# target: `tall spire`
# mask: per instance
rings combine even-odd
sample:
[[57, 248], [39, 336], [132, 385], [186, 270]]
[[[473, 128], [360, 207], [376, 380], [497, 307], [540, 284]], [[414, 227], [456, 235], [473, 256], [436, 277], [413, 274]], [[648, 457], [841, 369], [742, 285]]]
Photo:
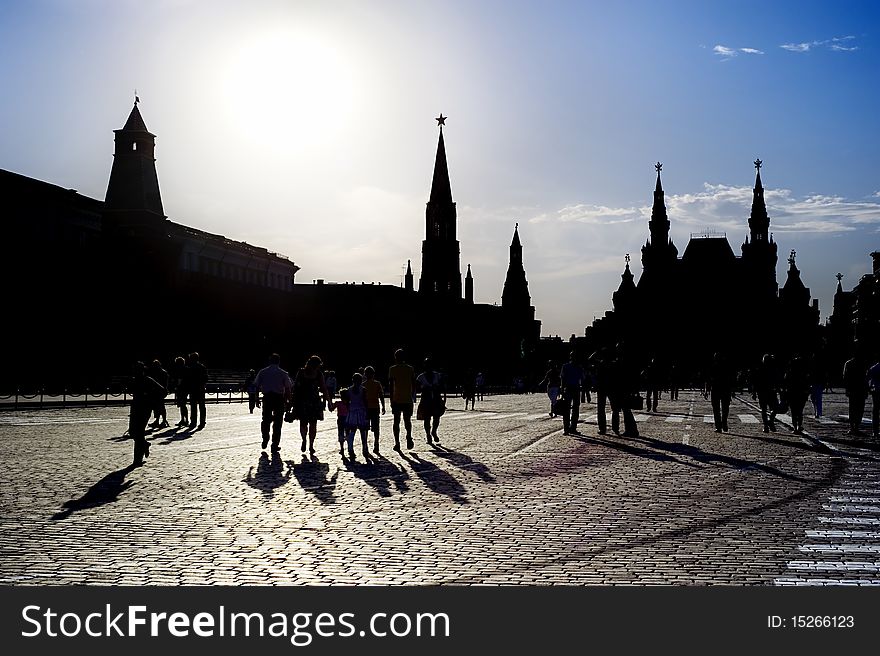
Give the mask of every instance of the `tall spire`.
[[509, 251], [510, 253], [509, 266], [502, 294], [502, 307], [518, 310], [522, 310], [530, 307], [530, 296], [522, 256], [522, 247], [519, 236], [517, 222]]
[[446, 118], [442, 114], [437, 118], [439, 129], [439, 135], [435, 161], [432, 185], [430, 196], [430, 202], [452, 203], [452, 198], [443, 133], [443, 128]]
[[649, 227], [651, 238], [651, 244], [658, 248], [665, 247], [669, 239], [669, 231], [670, 223], [668, 219], [660, 173], [662, 169], [662, 164], [658, 161], [654, 166], [657, 173], [653, 202], [651, 218], [649, 222]]
[[760, 170], [763, 163], [761, 159], [756, 159], [754, 163], [756, 170], [756, 179], [753, 194], [753, 199], [749, 221], [750, 233], [751, 241], [768, 241], [769, 219], [764, 198], [764, 190], [761, 179]]
[[411, 267], [411, 262], [408, 258], [406, 271], [405, 276], [405, 287], [406, 291], [413, 291], [414, 287], [413, 282], [413, 273]]
[[474, 304], [474, 296], [473, 279], [471, 271], [471, 266], [469, 263], [465, 279], [465, 302], [469, 304]]
[[418, 291], [423, 294], [438, 294], [446, 298], [460, 300], [462, 296], [462, 283], [460, 269], [460, 246], [456, 236], [457, 228], [457, 218], [455, 204], [452, 199], [442, 126], [447, 118], [441, 114], [437, 119], [440, 130], [430, 195], [426, 208], [426, 229], [422, 249], [422, 268]]

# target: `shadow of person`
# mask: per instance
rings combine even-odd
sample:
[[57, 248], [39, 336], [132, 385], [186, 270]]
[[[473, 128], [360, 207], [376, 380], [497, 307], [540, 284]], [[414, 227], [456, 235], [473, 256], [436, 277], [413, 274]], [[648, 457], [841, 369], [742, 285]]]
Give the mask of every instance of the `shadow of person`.
[[262, 452], [255, 472], [254, 467], [250, 467], [244, 481], [250, 486], [261, 491], [267, 500], [273, 496], [276, 489], [290, 480], [293, 468], [291, 463], [287, 462], [288, 470], [284, 471], [284, 463], [278, 452], [273, 452], [271, 459], [266, 453]]
[[312, 493], [322, 504], [336, 504], [335, 489], [339, 473], [338, 466], [332, 477], [328, 478], [330, 465], [319, 460], [317, 455], [310, 457], [302, 455], [300, 464], [292, 461], [286, 461], [294, 476], [304, 490]]
[[446, 495], [458, 504], [468, 504], [470, 500], [466, 498], [467, 491], [461, 483], [449, 473], [430, 462], [422, 459], [413, 452], [409, 452], [409, 456], [399, 451], [400, 456], [405, 460], [423, 483], [433, 492]]
[[497, 481], [489, 468], [484, 464], [474, 460], [471, 457], [439, 444], [435, 444], [434, 453], [443, 458], [458, 468], [467, 470], [476, 474], [483, 482], [493, 483]]
[[82, 510], [99, 506], [117, 501], [120, 494], [132, 486], [133, 482], [125, 479], [126, 475], [135, 469], [137, 465], [133, 464], [108, 474], [88, 489], [80, 498], [69, 500], [63, 504], [63, 509], [51, 517], [51, 520], [62, 520], [67, 518], [75, 512]]
[[382, 497], [390, 497], [392, 493], [392, 482], [398, 492], [404, 492], [408, 490], [409, 473], [404, 466], [393, 463], [384, 456], [373, 456], [372, 462], [365, 464], [355, 461], [346, 460], [347, 467], [356, 477], [369, 485]]
[[147, 439], [157, 439], [161, 437], [164, 438], [161, 444], [169, 444], [174, 442], [181, 441], [193, 437], [196, 430], [188, 427], [176, 428], [176, 427], [150, 437]]

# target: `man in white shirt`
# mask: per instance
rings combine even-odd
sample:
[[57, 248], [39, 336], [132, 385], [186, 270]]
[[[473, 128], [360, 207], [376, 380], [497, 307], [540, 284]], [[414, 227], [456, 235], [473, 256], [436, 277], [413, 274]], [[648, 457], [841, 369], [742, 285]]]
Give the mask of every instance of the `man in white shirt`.
[[292, 391], [292, 382], [287, 371], [280, 368], [280, 355], [274, 352], [270, 357], [268, 366], [261, 370], [256, 376], [255, 383], [257, 390], [263, 392], [261, 429], [262, 435], [262, 449], [266, 449], [269, 442], [269, 430], [272, 426], [272, 452], [279, 451], [284, 409]]

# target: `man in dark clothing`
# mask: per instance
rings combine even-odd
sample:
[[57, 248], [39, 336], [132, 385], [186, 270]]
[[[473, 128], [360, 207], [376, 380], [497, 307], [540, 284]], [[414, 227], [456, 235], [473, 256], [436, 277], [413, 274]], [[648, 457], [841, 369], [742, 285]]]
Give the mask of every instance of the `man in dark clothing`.
[[845, 363], [843, 371], [843, 380], [845, 391], [849, 401], [849, 413], [850, 435], [857, 436], [863, 435], [861, 428], [861, 422], [864, 414], [865, 402], [868, 393], [867, 368], [861, 357], [857, 354]]
[[563, 365], [560, 372], [562, 387], [562, 396], [570, 402], [570, 409], [566, 412], [570, 412], [570, 419], [568, 428], [565, 433], [578, 434], [577, 427], [579, 416], [579, 408], [581, 396], [581, 389], [585, 376], [584, 369], [575, 361], [576, 353], [572, 351], [568, 362]]
[[639, 431], [632, 410], [632, 398], [637, 394], [638, 386], [638, 369], [634, 368], [622, 347], [618, 345], [616, 354], [610, 362], [609, 398], [612, 411], [612, 429], [615, 434], [619, 434], [620, 415], [623, 414], [624, 428], [623, 437], [639, 437]]
[[609, 355], [605, 349], [601, 349], [590, 356], [590, 363], [595, 375], [598, 433], [603, 435], [606, 434], [607, 425], [606, 414], [606, 407], [608, 400], [609, 387], [611, 376], [609, 361]]
[[133, 465], [140, 466], [144, 458], [148, 457], [150, 446], [145, 437], [145, 431], [150, 415], [154, 408], [158, 398], [164, 398], [164, 388], [152, 378], [146, 375], [146, 369], [143, 362], [136, 362], [134, 368], [133, 375], [129, 389], [131, 396], [131, 401], [129, 421], [129, 435], [134, 441], [134, 454]]
[[769, 354], [765, 354], [754, 375], [753, 388], [757, 396], [761, 412], [764, 433], [775, 431], [775, 419], [778, 406], [778, 374], [773, 356]]
[[732, 370], [723, 354], [717, 352], [713, 358], [707, 383], [710, 393], [714, 419], [715, 433], [728, 432], [728, 417], [734, 382], [734, 375]]
[[196, 352], [192, 352], [189, 357], [189, 363], [187, 369], [187, 389], [190, 395], [190, 428], [204, 428], [206, 421], [206, 401], [207, 369], [200, 361], [200, 355]]
[[160, 385], [165, 392], [157, 398], [155, 406], [153, 410], [155, 421], [149, 425], [153, 428], [163, 428], [168, 426], [165, 402], [169, 380], [169, 374], [162, 366], [160, 361], [156, 359], [151, 364], [148, 371], [148, 375]]

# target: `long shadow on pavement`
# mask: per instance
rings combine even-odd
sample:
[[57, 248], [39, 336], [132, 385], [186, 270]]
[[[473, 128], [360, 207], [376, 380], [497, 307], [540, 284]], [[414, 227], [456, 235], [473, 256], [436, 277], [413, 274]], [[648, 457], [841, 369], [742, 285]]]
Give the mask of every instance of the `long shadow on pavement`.
[[329, 477], [330, 465], [319, 460], [316, 455], [310, 458], [304, 454], [300, 463], [289, 461], [293, 475], [304, 490], [313, 494], [322, 504], [336, 504], [335, 488], [339, 472], [338, 467], [333, 475]]
[[262, 492], [265, 499], [272, 499], [276, 489], [289, 481], [293, 473], [293, 462], [287, 462], [287, 471], [284, 470], [285, 463], [278, 452], [273, 452], [271, 459], [266, 452], [262, 452], [255, 472], [254, 467], [250, 467], [244, 481], [250, 486]]
[[686, 466], [698, 468], [697, 464], [685, 461], [668, 454], [615, 441], [613, 439], [588, 436], [580, 435], [582, 436], [571, 436], [580, 441], [586, 443], [591, 443], [611, 448], [632, 455], [658, 461], [678, 463]]
[[412, 451], [408, 455], [402, 452], [397, 452], [431, 491], [449, 496], [454, 502], [468, 505], [469, 501], [466, 496], [467, 491], [461, 483], [449, 473], [430, 462], [422, 459]]
[[77, 499], [69, 500], [63, 504], [63, 509], [50, 518], [54, 521], [66, 519], [75, 512], [82, 510], [99, 506], [117, 501], [120, 494], [132, 486], [134, 481], [125, 480], [126, 475], [137, 467], [133, 464], [110, 473], [93, 485], [89, 489], [84, 495]]
[[472, 459], [471, 457], [439, 444], [434, 444], [434, 453], [443, 458], [455, 466], [475, 473], [483, 482], [493, 483], [497, 481], [488, 466]]
[[372, 462], [364, 463], [345, 459], [346, 468], [353, 473], [355, 477], [360, 479], [369, 485], [382, 497], [389, 497], [393, 494], [391, 488], [392, 482], [399, 493], [407, 492], [409, 486], [407, 482], [410, 476], [405, 468], [390, 461], [383, 456], [373, 456]]

